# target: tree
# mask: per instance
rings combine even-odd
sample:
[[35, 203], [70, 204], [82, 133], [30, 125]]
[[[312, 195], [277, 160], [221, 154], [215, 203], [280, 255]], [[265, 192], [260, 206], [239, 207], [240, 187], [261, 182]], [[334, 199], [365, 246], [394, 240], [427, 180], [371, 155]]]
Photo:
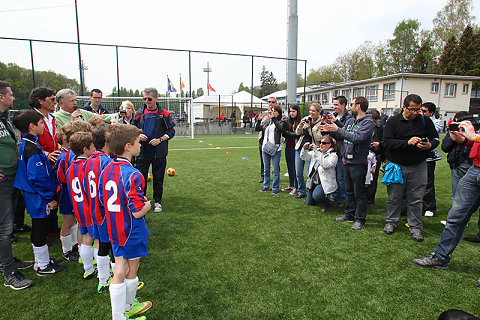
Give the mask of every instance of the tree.
[[265, 66], [262, 67], [262, 71], [260, 74], [260, 79], [261, 85], [260, 96], [263, 97], [279, 90], [278, 89], [277, 81], [272, 72], [266, 70]]
[[419, 47], [419, 32], [420, 22], [417, 20], [410, 19], [404, 20], [398, 23], [393, 33], [394, 38], [388, 41], [388, 60], [391, 66], [393, 72], [402, 73], [402, 65], [405, 72], [411, 71], [411, 66], [415, 58], [415, 56]]
[[424, 74], [431, 73], [438, 73], [438, 65], [435, 58], [435, 53], [433, 49], [433, 42], [430, 33], [424, 32], [422, 35], [422, 40], [421, 45], [415, 56], [414, 60], [411, 67], [411, 72]]
[[475, 71], [474, 71], [476, 63], [480, 57], [480, 47], [478, 41], [478, 35], [474, 33], [473, 28], [468, 24], [461, 36], [456, 49], [455, 62], [455, 75], [474, 75]]
[[322, 66], [316, 69], [311, 69], [310, 72], [307, 77], [307, 85], [317, 84], [321, 84], [323, 82], [340, 82], [340, 80], [337, 76], [335, 71], [335, 67], [332, 65], [328, 65], [326, 66]]
[[434, 41], [436, 52], [439, 54], [446, 45], [449, 39], [453, 36], [458, 39], [468, 24], [472, 25], [476, 17], [469, 15], [473, 8], [472, 0], [449, 0], [447, 4], [437, 14], [433, 21], [433, 27], [432, 32], [434, 37]]
[[439, 67], [440, 73], [446, 75], [450, 75], [455, 74], [456, 64], [456, 49], [457, 43], [455, 38], [456, 37], [452, 35], [448, 40], [443, 50], [443, 52], [439, 59]]
[[241, 82], [238, 88], [237, 92], [246, 91], [246, 92], [250, 92], [250, 88], [248, 86], [244, 86], [243, 83], [244, 82]]
[[199, 97], [204, 95], [204, 91], [203, 88], [198, 88], [196, 93], [197, 97]]

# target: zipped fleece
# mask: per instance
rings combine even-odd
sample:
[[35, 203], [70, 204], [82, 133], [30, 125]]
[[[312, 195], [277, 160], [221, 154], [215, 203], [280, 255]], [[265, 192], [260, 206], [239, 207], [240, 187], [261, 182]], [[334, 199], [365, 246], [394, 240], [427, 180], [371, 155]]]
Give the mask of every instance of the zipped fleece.
[[347, 164], [367, 164], [367, 158], [373, 133], [374, 124], [371, 115], [365, 115], [359, 119], [351, 118], [346, 121], [344, 126], [332, 134], [333, 137], [337, 140], [343, 139], [343, 145], [341, 152], [343, 162]]

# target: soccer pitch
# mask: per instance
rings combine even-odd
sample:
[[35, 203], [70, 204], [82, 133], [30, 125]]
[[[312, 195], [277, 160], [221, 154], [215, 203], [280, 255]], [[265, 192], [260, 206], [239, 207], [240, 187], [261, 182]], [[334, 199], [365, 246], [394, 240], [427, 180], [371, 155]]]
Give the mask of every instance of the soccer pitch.
[[[337, 223], [334, 219], [344, 213], [339, 208], [322, 214], [319, 207], [307, 206], [302, 199], [295, 199], [283, 191], [276, 196], [261, 192], [258, 143], [256, 134], [230, 136], [199, 136], [193, 140], [186, 137], [176, 137], [170, 141], [167, 166], [176, 168], [176, 176], [165, 176], [163, 203], [163, 213], [147, 213], [149, 256], [141, 259], [138, 277], [146, 285], [136, 294], [139, 299], [152, 301], [153, 307], [145, 314], [148, 319], [435, 319], [446, 309], [455, 307], [480, 316], [479, 293], [474, 281], [480, 276], [480, 245], [461, 241], [454, 253], [448, 271], [414, 267], [410, 260], [427, 255], [438, 242], [450, 204], [450, 171], [444, 154], [436, 169], [437, 215], [431, 218], [423, 217], [425, 242], [414, 242], [405, 226], [405, 216], [394, 234], [389, 236], [383, 233], [385, 215], [386, 189], [380, 183], [374, 207], [368, 209], [366, 227], [360, 231], [351, 231], [351, 223]], [[1, 319], [111, 319], [109, 293], [97, 294], [97, 280], [82, 280], [83, 268], [77, 263], [65, 261], [66, 270], [56, 275], [37, 277], [31, 268], [23, 273], [35, 281], [35, 287], [16, 292], [7, 288], [2, 289]], [[18, 234], [19, 242], [13, 245], [14, 256], [30, 261], [33, 256], [28, 234]], [[288, 187], [285, 158], [282, 150], [280, 188]], [[50, 239], [52, 257], [61, 257], [61, 246], [58, 239]], [[478, 214], [474, 214], [465, 234], [476, 235]], [[149, 182], [148, 195], [151, 200], [152, 186]]]

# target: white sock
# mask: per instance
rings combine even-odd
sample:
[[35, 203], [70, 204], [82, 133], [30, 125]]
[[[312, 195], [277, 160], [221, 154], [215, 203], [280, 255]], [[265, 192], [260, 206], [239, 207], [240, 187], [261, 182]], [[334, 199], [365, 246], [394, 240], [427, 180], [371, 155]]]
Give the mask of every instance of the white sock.
[[113, 274], [115, 271], [115, 263], [113, 262], [111, 262], [111, 266]]
[[72, 239], [72, 245], [78, 244], [77, 236], [78, 228], [78, 223], [75, 224], [75, 225], [70, 228]]
[[93, 250], [91, 246], [83, 245], [79, 247], [79, 251], [81, 259], [82, 257], [82, 262], [84, 267], [85, 273], [90, 274], [94, 271], [93, 256]]
[[124, 316], [125, 310], [126, 288], [125, 282], [119, 284], [111, 284], [109, 288], [110, 296], [112, 311], [112, 320], [122, 320], [126, 319], [125, 314]]
[[60, 241], [61, 239], [63, 253], [68, 253], [66, 252], [72, 251], [72, 234], [65, 236], [60, 236]]
[[110, 277], [110, 258], [107, 254], [107, 256], [98, 256], [97, 259], [97, 266], [98, 272], [99, 282], [102, 286], [107, 284]]
[[50, 261], [49, 254], [48, 246], [47, 244], [43, 245], [45, 246], [37, 247], [32, 244], [33, 249], [34, 253], [35, 262], [37, 265], [39, 269], [43, 269], [48, 265]]
[[133, 308], [136, 294], [138, 285], [138, 277], [133, 278], [135, 279], [125, 279], [126, 289], [126, 302], [125, 311], [129, 311]]
[[97, 260], [97, 265], [98, 263], [98, 253], [99, 249], [97, 248], [92, 249], [94, 250], [94, 259]]

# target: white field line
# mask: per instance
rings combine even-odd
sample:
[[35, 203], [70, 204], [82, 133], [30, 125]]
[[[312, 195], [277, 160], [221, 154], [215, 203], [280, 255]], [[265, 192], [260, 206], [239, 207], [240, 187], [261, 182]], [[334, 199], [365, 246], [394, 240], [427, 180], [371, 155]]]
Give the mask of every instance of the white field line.
[[218, 149], [215, 147], [202, 148], [198, 148], [172, 149], [169, 148], [169, 151], [185, 151], [204, 150], [217, 150], [236, 149], [245, 149], [254, 148], [258, 148], [258, 146], [245, 146], [241, 147], [222, 147], [219, 149]]

